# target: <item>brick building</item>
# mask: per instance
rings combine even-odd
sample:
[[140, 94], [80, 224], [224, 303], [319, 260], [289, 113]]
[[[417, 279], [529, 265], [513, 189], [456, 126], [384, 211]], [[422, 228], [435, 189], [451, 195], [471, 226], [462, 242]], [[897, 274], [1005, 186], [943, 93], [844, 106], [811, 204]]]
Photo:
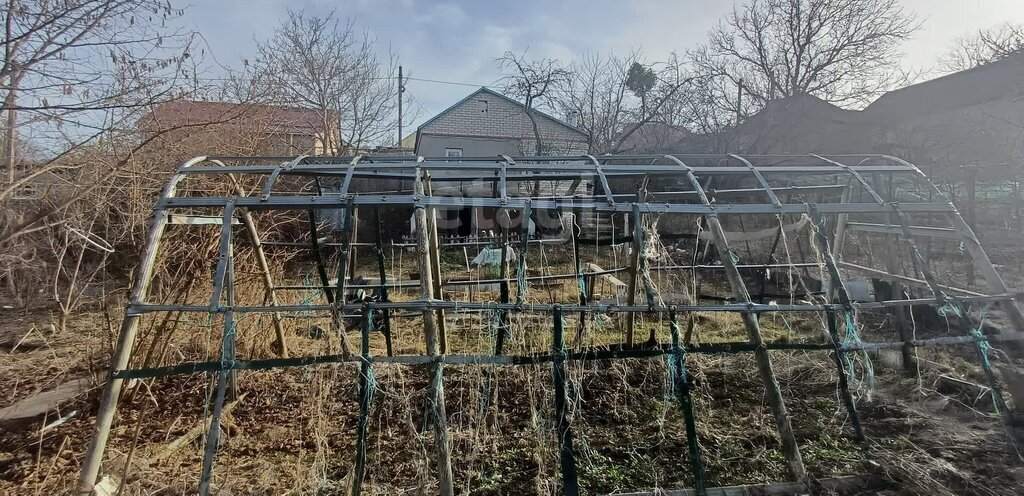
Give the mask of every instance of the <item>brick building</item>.
[[[481, 88], [420, 125], [416, 133], [415, 151], [417, 155], [435, 157], [490, 157], [502, 154], [511, 155], [534, 155], [536, 150], [536, 139], [532, 124], [524, 105], [485, 87]], [[537, 110], [533, 110], [540, 136], [542, 155], [570, 155], [587, 153], [587, 136], [584, 131]]]
[[138, 129], [144, 133], [164, 132], [161, 139], [191, 155], [208, 154], [212, 151], [259, 155], [292, 156], [304, 154], [315, 155], [336, 154], [340, 142], [336, 115], [324, 116], [314, 109], [263, 104], [177, 100], [158, 105], [138, 122]]

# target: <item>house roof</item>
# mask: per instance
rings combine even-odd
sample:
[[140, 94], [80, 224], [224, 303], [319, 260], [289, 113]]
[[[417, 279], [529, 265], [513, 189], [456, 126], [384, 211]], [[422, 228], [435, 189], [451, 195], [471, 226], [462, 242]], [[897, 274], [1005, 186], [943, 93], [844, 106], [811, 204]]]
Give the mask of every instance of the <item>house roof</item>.
[[800, 116], [800, 117], [811, 116], [846, 122], [852, 121], [859, 118], [860, 112], [853, 110], [844, 109], [813, 95], [804, 93], [774, 100], [768, 102], [763, 109], [748, 118], [741, 123], [741, 127], [748, 124], [755, 124], [762, 119], [766, 119], [771, 122], [783, 115]]
[[956, 108], [983, 103], [1011, 94], [1019, 94], [1024, 92], [1024, 53], [1009, 56], [993, 62], [887, 92], [869, 105], [863, 111], [869, 118], [884, 122], [893, 122], [920, 116], [952, 110]]
[[191, 125], [214, 124], [243, 119], [264, 123], [274, 132], [303, 134], [315, 134], [323, 131], [324, 119], [318, 111], [304, 108], [253, 103], [214, 102], [186, 100], [177, 100], [156, 105], [151, 112], [140, 120], [138, 127], [149, 130], [154, 130]]
[[[481, 88], [463, 98], [418, 126], [417, 132], [467, 101], [480, 94], [485, 93], [500, 98], [517, 106], [525, 108], [524, 104], [502, 94], [483, 86]], [[553, 122], [573, 131], [585, 136], [587, 133], [583, 130], [575, 126], [571, 125], [540, 110], [533, 109], [533, 112]]]

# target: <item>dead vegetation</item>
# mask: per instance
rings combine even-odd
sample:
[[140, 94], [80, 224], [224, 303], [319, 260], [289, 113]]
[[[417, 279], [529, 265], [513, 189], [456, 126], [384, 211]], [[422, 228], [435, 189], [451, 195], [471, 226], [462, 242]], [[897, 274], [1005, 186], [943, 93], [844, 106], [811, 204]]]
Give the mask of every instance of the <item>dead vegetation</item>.
[[[898, 354], [852, 354], [851, 387], [867, 441], [857, 444], [830, 350], [772, 349], [774, 370], [809, 477], [813, 480], [866, 474], [878, 477], [872, 490], [900, 494], [1015, 494], [1021, 486], [1016, 440], [1003, 425], [972, 346], [915, 349], [916, 368], [905, 371]], [[238, 372], [237, 394], [225, 402], [212, 489], [222, 494], [345, 493], [353, 488], [360, 416], [360, 378], [357, 362]], [[671, 356], [566, 362], [567, 396], [580, 488], [588, 494], [694, 486], [683, 413], [677, 400]], [[469, 494], [552, 493], [562, 488], [555, 391], [549, 364], [513, 366], [447, 364], [444, 376], [454, 491]], [[787, 462], [753, 357], [748, 353], [700, 352], [701, 347], [744, 343], [743, 320], [735, 312], [701, 311], [681, 314], [688, 355], [697, 436], [708, 486], [768, 484], [788, 479]], [[217, 384], [215, 373], [127, 380], [102, 472], [124, 494], [188, 494], [196, 491]], [[376, 363], [372, 370], [373, 402], [367, 417], [367, 457], [362, 489], [370, 494], [435, 493], [438, 450], [433, 432], [430, 366]], [[73, 491], [100, 392], [95, 389], [59, 411], [60, 425], [50, 416], [3, 423], [0, 490], [54, 495]], [[38, 370], [39, 364], [60, 368], [69, 379], [106, 366], [123, 303], [108, 300], [69, 324], [81, 334], [30, 329], [48, 318], [32, 314], [10, 340], [13, 360], [4, 368], [5, 406], [57, 385], [55, 370]], [[218, 360], [224, 324], [219, 314], [157, 310], [142, 317], [132, 368], [148, 368]], [[216, 266], [219, 225], [176, 226], [180, 241], [161, 253], [149, 303], [206, 305]], [[728, 284], [720, 274], [703, 275], [697, 287], [687, 271], [657, 269], [695, 260], [693, 238], [674, 238], [672, 225], [663, 222], [644, 255], [651, 273], [646, 280], [665, 300], [692, 293], [713, 304], [729, 300]], [[625, 346], [628, 324], [621, 312], [565, 313], [565, 331], [568, 349], [659, 349], [672, 341], [666, 314], [637, 315], [634, 348]], [[572, 278], [537, 280], [574, 271], [573, 244], [563, 242], [531, 247], [526, 304], [571, 303], [579, 300], [579, 284]], [[313, 305], [325, 298], [309, 250], [267, 244], [276, 286], [302, 288], [279, 292], [279, 305]], [[467, 265], [468, 253], [459, 248], [442, 250], [440, 271], [448, 282], [443, 299], [471, 304], [500, 301], [500, 291], [491, 283], [456, 285], [452, 281], [501, 278], [497, 267]], [[342, 350], [329, 310], [295, 312], [282, 321], [291, 356], [331, 355]], [[499, 312], [446, 312], [447, 355], [491, 355], [500, 322]], [[758, 319], [765, 342], [777, 345], [825, 342], [828, 323], [819, 312], [765, 313]], [[235, 321], [238, 361], [268, 360], [280, 354], [270, 313], [241, 313]], [[513, 313], [505, 353], [514, 356], [533, 356], [553, 348], [550, 315]], [[267, 302], [266, 287], [250, 246], [238, 242], [232, 298], [239, 307]], [[396, 311], [391, 316], [392, 350], [397, 356], [423, 353], [423, 318], [418, 312]], [[768, 285], [766, 293], [780, 305], [813, 297], [812, 280], [794, 266]], [[882, 309], [858, 311], [859, 334], [866, 343], [898, 340], [892, 315]], [[388, 281], [406, 281], [419, 270], [414, 251], [400, 244], [382, 246]], [[782, 264], [814, 257], [813, 230], [783, 232], [776, 255]], [[302, 214], [257, 214], [266, 239], [302, 239]], [[629, 266], [629, 254], [597, 243], [574, 250], [584, 260], [604, 268]], [[351, 281], [374, 281], [379, 274], [372, 246], [356, 248]], [[915, 339], [962, 334], [953, 324], [913, 321]], [[619, 296], [615, 284], [598, 275], [591, 299], [598, 301]], [[764, 241], [739, 243], [740, 260], [764, 260]], [[420, 288], [398, 286], [389, 293], [391, 302], [410, 302], [420, 297]], [[957, 276], [936, 245], [929, 251], [945, 281]], [[372, 332], [370, 354], [379, 358], [388, 354], [383, 333]], [[872, 252], [864, 240], [850, 241], [847, 261]], [[350, 325], [342, 335], [352, 350], [359, 350], [359, 325]], [[999, 365], [1015, 363], [998, 343], [990, 358]], [[325, 265], [338, 266], [340, 252], [330, 244]], [[645, 282], [640, 278], [637, 301], [642, 301]], [[334, 230], [327, 243], [340, 241]]]

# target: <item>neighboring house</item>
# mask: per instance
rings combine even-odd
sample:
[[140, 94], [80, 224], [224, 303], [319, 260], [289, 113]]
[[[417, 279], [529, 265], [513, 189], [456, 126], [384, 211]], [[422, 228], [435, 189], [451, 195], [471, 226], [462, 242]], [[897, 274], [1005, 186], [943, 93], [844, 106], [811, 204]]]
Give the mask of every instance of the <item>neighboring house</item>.
[[931, 174], [942, 175], [957, 174], [960, 165], [977, 163], [1019, 167], [1024, 161], [1024, 54], [1019, 54], [967, 70], [954, 73], [886, 93], [861, 112], [872, 127], [870, 142], [874, 151], [900, 156], [918, 165]]
[[311, 109], [263, 104], [178, 100], [157, 105], [149, 114], [140, 119], [137, 127], [145, 133], [165, 132], [165, 142], [185, 147], [194, 154], [201, 154], [234, 150], [247, 154], [287, 156], [304, 154], [321, 155], [337, 153], [340, 141], [337, 119], [334, 115], [323, 116], [320, 112]]
[[627, 154], [646, 153], [662, 153], [693, 137], [694, 133], [680, 126], [675, 126], [659, 122], [647, 122], [632, 130], [633, 125], [626, 126], [628, 135], [624, 136], [620, 135], [617, 153]]
[[[537, 141], [532, 122], [524, 105], [490, 89], [482, 87], [420, 125], [415, 134], [415, 154], [430, 157], [449, 157], [455, 159], [464, 157], [535, 156]], [[535, 110], [531, 112], [539, 132], [542, 155], [579, 155], [587, 152], [587, 136], [584, 131], [540, 111]], [[438, 210], [438, 228], [447, 234], [472, 235], [479, 232], [499, 229], [495, 222], [496, 209], [466, 206]], [[480, 181], [450, 182], [437, 181], [433, 188], [433, 195], [460, 197], [491, 197], [494, 184]], [[530, 190], [536, 187], [541, 194], [562, 194], [568, 186], [569, 181], [541, 181], [537, 183], [519, 182], [509, 187]], [[402, 149], [409, 145], [407, 138], [402, 140]], [[434, 172], [435, 179], [446, 172]]]
[[843, 109], [812, 95], [802, 94], [769, 102], [761, 111], [742, 122], [734, 131], [731, 144], [735, 150], [751, 153], [773, 154], [778, 153], [865, 153], [865, 140], [870, 135], [861, 112]]
[[[513, 156], [520, 155], [534, 155], [536, 151], [536, 139], [532, 123], [524, 105], [490, 89], [482, 87], [419, 126], [416, 133], [415, 151], [417, 155], [435, 157], [490, 157], [502, 154]], [[587, 153], [587, 136], [584, 131], [540, 111], [532, 110], [540, 135], [542, 155], [575, 155]]]
[[[1024, 54], [1022, 54], [885, 93], [862, 111], [843, 109], [810, 95], [800, 95], [772, 101], [764, 109], [715, 138], [726, 143], [726, 151], [767, 154], [818, 153], [845, 154], [884, 153], [901, 157], [934, 174], [954, 173], [962, 164], [1021, 164], [1024, 160]], [[697, 137], [688, 145], [671, 151], [699, 151], [713, 141], [708, 137]]]

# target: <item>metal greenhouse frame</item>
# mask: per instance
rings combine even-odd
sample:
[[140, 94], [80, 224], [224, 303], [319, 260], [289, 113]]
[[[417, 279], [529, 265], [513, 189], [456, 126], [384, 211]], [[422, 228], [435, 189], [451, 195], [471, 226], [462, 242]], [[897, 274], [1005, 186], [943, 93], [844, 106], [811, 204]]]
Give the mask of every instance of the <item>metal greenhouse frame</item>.
[[[871, 349], [905, 349], [973, 343], [998, 401], [999, 384], [986, 358], [989, 342], [1016, 342], [1024, 338], [1020, 332], [985, 335], [976, 327], [966, 335], [919, 339], [903, 333], [894, 342], [847, 341], [856, 328], [856, 311], [925, 305], [963, 311], [968, 304], [996, 304], [1017, 329], [1024, 328], [1024, 318], [992, 263], [959, 213], [915, 166], [897, 158], [880, 155], [739, 156], [709, 155], [431, 158], [417, 157], [197, 157], [180, 166], [157, 201], [96, 419], [94, 434], [83, 465], [79, 489], [90, 492], [97, 480], [124, 380], [196, 373], [214, 374], [217, 383], [200, 480], [200, 494], [208, 494], [218, 446], [219, 425], [231, 376], [237, 371], [348, 362], [359, 364], [361, 395], [353, 495], [360, 493], [367, 452], [367, 414], [373, 400], [367, 378], [376, 364], [430, 364], [430, 399], [436, 406], [432, 421], [438, 451], [436, 473], [441, 494], [453, 494], [450, 448], [444, 406], [444, 366], [551, 364], [563, 493], [578, 494], [573, 428], [567, 416], [566, 362], [664, 356], [678, 372], [673, 389], [684, 416], [695, 494], [707, 494], [686, 366], [688, 354], [753, 353], [786, 460], [792, 488], [811, 487], [769, 353], [773, 350], [818, 350], [836, 366], [841, 403], [849, 417], [854, 440], [865, 438], [848, 380], [851, 354]], [[525, 222], [494, 237], [504, 256], [513, 246], [518, 252], [493, 282], [500, 285], [500, 302], [475, 302], [444, 298], [445, 285], [438, 268], [438, 254], [447, 241], [438, 236], [435, 210], [469, 206], [515, 213], [526, 219], [538, 211], [594, 212], [628, 219], [633, 227], [631, 265], [602, 272], [586, 269], [577, 258], [574, 273], [550, 277], [581, 280], [578, 304], [532, 304], [524, 299], [531, 279], [525, 272], [532, 239]], [[725, 222], [759, 215], [778, 219], [777, 231], [784, 230], [782, 216], [805, 217], [814, 227], [818, 260], [802, 264], [821, 269], [825, 296], [818, 301], [772, 304], [755, 302], [741, 272], [746, 267], [768, 268], [770, 264], [741, 263], [732, 254]], [[353, 250], [374, 244], [354, 240], [356, 214], [397, 206], [410, 209], [419, 280], [387, 281], [381, 268], [381, 302], [347, 303], [345, 292], [356, 284], [348, 273]], [[162, 240], [174, 237], [175, 224], [195, 222], [197, 211], [209, 212], [204, 222], [222, 226], [210, 304], [155, 304], [147, 299]], [[299, 305], [279, 305], [275, 293], [289, 288], [276, 285], [252, 213], [270, 210], [310, 211], [309, 240], [295, 243], [316, 253], [323, 300]], [[141, 316], [166, 311], [222, 315], [225, 322], [220, 359], [144, 369], [132, 363]], [[641, 227], [648, 216], [686, 215], [698, 218], [720, 255], [720, 264], [652, 267], [641, 255], [648, 234]], [[360, 352], [291, 357], [281, 322], [286, 316], [310, 311], [363, 314]], [[641, 274], [654, 269], [682, 274], [723, 273], [731, 293], [731, 300], [707, 305], [698, 299], [667, 301]], [[625, 346], [582, 350], [567, 349], [563, 315], [626, 314], [629, 322]], [[492, 354], [448, 354], [445, 314], [496, 312], [501, 318]], [[941, 282], [917, 240], [940, 238], [962, 243], [986, 285], [982, 292]], [[233, 282], [234, 224], [240, 223], [255, 254], [269, 295], [264, 305], [238, 306], [229, 298]], [[691, 345], [680, 338], [679, 316], [696, 311], [734, 312], [740, 316], [747, 338], [743, 342]], [[889, 243], [906, 242], [917, 273], [901, 275], [891, 263], [876, 268], [842, 259], [844, 242], [855, 233], [880, 236]], [[769, 342], [763, 338], [758, 318], [760, 314], [813, 312], [827, 317], [829, 342]], [[270, 314], [275, 325], [280, 357], [246, 360], [236, 357], [231, 321], [240, 313]], [[552, 349], [508, 356], [503, 348], [511, 314], [543, 315], [551, 321]], [[926, 298], [853, 301], [845, 284], [853, 272], [927, 290]], [[402, 355], [390, 354], [390, 321], [398, 311], [423, 313], [423, 353]], [[331, 284], [318, 244], [314, 211], [341, 211], [337, 281]], [[628, 274], [628, 302], [618, 306], [590, 300], [582, 286], [595, 277], [613, 271]], [[670, 322], [671, 342], [653, 347], [634, 346], [632, 315], [662, 315]], [[198, 178], [224, 181], [234, 192], [230, 195], [176, 194], [180, 181]], [[431, 193], [435, 186], [468, 182], [487, 185], [491, 195], [445, 196]], [[374, 331], [374, 312], [383, 313], [388, 355], [371, 355], [369, 333]], [[412, 301], [388, 301], [387, 287], [404, 283], [419, 285], [420, 297]], [[928, 194], [908, 195], [882, 186], [895, 177], [919, 185]], [[518, 184], [530, 185], [550, 180], [569, 186], [543, 195], [536, 189], [520, 196]], [[639, 181], [639, 188], [624, 192], [615, 186], [625, 181]], [[367, 186], [383, 181], [405, 185], [391, 189]], [[326, 181], [341, 185], [335, 193], [323, 193]], [[241, 185], [245, 182], [263, 185], [248, 193]], [[838, 487], [849, 481], [838, 479], [821, 483]], [[300, 182], [306, 184], [305, 191], [287, 187]], [[1010, 413], [997, 402], [999, 413]]]

